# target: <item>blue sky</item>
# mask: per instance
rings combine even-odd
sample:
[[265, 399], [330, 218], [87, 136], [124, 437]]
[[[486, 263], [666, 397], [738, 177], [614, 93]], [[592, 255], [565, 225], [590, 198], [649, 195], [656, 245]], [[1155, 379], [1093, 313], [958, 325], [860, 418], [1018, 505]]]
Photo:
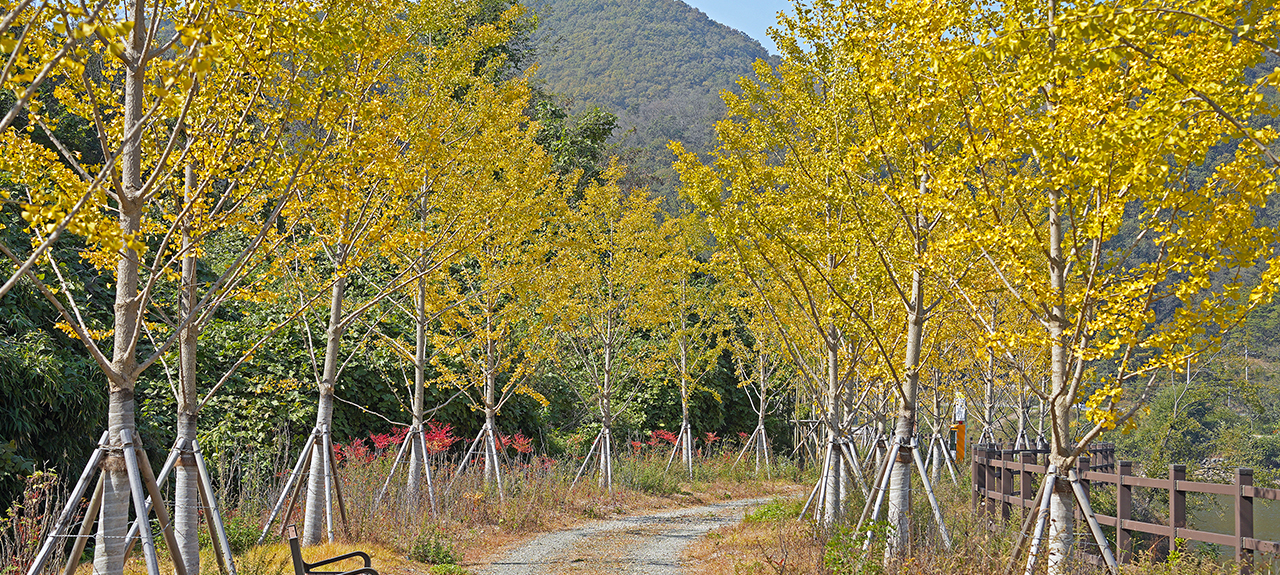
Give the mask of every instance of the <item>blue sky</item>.
[[706, 13], [711, 19], [741, 31], [757, 40], [772, 54], [777, 54], [779, 50], [765, 32], [768, 27], [775, 25], [777, 12], [781, 10], [790, 11], [790, 0], [683, 0], [688, 4]]

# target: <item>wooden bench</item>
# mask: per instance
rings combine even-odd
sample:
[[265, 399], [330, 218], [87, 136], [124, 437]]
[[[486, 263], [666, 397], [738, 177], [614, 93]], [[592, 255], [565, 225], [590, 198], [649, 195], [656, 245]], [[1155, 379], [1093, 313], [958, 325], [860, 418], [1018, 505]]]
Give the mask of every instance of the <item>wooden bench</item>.
[[[289, 533], [289, 543], [295, 575], [379, 575], [379, 573], [371, 567], [371, 558], [367, 553], [356, 551], [312, 563], [307, 563], [303, 559], [295, 525], [290, 525], [285, 528]], [[314, 568], [327, 565], [354, 558], [363, 559], [364, 567], [346, 571], [315, 571]]]

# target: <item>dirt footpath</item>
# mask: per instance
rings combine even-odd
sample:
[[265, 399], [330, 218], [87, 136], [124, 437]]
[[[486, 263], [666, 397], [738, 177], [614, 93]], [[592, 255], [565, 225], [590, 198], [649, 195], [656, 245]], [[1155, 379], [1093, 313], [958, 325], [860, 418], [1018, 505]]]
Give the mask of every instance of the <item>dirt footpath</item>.
[[769, 502], [770, 498], [740, 500], [592, 523], [574, 529], [544, 534], [498, 558], [490, 564], [476, 571], [484, 575], [547, 575], [556, 574], [577, 575], [600, 574], [671, 575], [681, 574], [680, 557], [685, 547], [710, 530], [740, 521], [747, 508]]

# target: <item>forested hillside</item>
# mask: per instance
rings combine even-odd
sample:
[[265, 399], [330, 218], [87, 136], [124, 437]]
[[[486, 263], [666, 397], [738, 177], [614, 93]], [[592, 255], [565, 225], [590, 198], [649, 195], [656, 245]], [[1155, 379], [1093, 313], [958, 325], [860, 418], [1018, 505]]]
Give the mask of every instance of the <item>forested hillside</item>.
[[666, 148], [668, 140], [681, 140], [690, 150], [707, 151], [714, 136], [713, 123], [722, 116], [724, 108], [719, 92], [735, 88], [738, 77], [751, 75], [754, 61], [771, 57], [760, 44], [743, 33], [713, 21], [705, 14], [679, 0], [628, 1], [622, 0], [528, 0], [539, 18], [535, 42], [540, 78], [546, 91], [568, 99], [577, 112], [597, 106], [618, 115], [619, 125], [613, 141], [630, 166], [632, 185], [643, 185], [666, 197], [674, 196], [674, 174], [669, 167], [674, 158]]

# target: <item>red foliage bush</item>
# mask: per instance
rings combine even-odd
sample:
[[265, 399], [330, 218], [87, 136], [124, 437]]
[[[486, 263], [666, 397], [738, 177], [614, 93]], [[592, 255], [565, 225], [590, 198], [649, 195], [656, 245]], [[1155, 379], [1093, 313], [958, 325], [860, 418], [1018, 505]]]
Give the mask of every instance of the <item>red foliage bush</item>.
[[424, 430], [423, 435], [426, 450], [431, 454], [435, 454], [443, 452], [447, 450], [455, 443], [461, 439], [453, 434], [453, 428], [451, 424], [429, 421], [427, 424], [428, 429]]
[[675, 433], [665, 430], [653, 430], [650, 435], [649, 445], [656, 445], [661, 442], [664, 441], [671, 445], [675, 445], [678, 439], [677, 435]]

